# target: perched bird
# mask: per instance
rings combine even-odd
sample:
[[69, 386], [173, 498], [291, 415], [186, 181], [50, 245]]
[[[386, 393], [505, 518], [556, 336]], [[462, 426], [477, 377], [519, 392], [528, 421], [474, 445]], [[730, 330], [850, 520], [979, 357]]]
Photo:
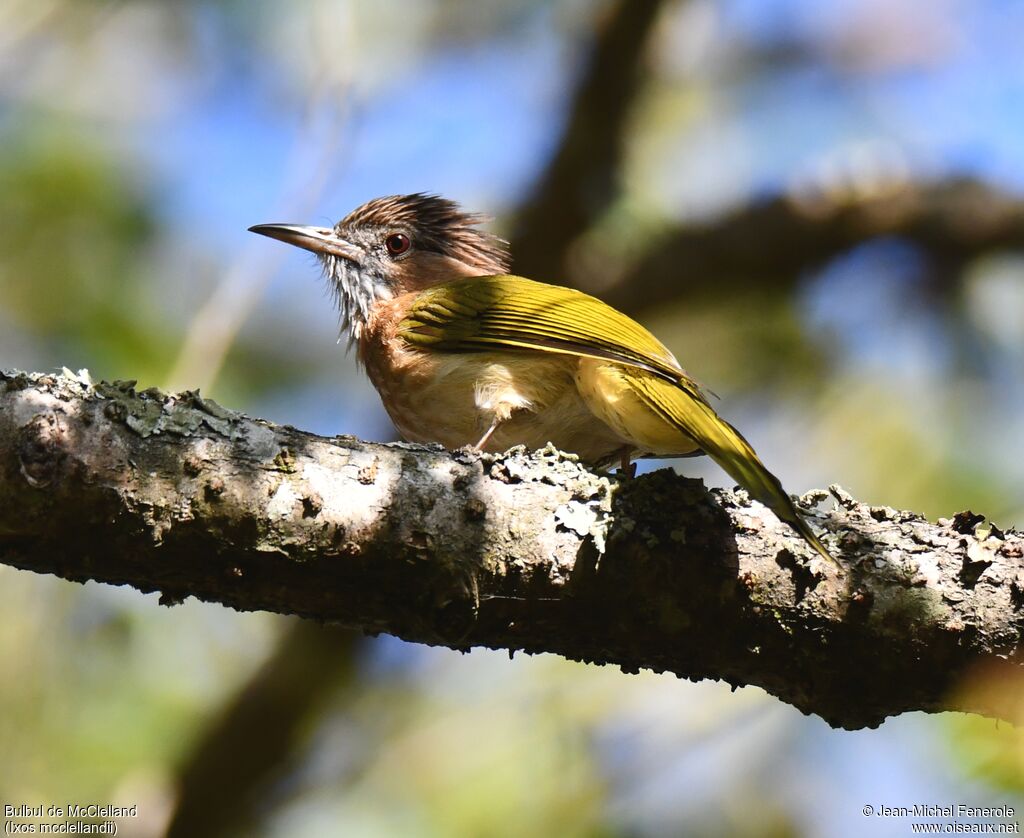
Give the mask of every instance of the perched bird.
[[478, 228], [484, 217], [463, 212], [456, 203], [433, 195], [415, 194], [372, 199], [331, 227], [260, 223], [249, 230], [311, 251], [318, 256], [358, 355], [398, 431], [406, 440], [500, 452], [520, 443], [536, 449], [550, 442], [592, 464], [605, 465], [642, 456], [681, 457], [706, 453], [743, 487], [801, 535], [822, 557], [834, 562], [784, 490], [740, 433], [718, 416], [699, 387], [662, 343], [627, 315], [582, 292], [510, 275], [507, 243]]

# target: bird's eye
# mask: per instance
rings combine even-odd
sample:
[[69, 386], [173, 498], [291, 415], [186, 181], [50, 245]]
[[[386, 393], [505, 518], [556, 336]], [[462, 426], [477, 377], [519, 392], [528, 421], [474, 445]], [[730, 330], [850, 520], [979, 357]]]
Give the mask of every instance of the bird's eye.
[[393, 256], [396, 256], [406, 252], [410, 248], [411, 244], [409, 237], [401, 233], [393, 233], [388, 236], [385, 242], [388, 253]]

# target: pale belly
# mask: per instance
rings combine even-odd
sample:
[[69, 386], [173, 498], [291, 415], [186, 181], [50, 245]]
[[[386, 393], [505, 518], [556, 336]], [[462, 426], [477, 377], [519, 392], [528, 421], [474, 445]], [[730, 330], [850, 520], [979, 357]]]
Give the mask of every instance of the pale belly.
[[[663, 455], [683, 455], [694, 452], [694, 444], [658, 418], [648, 415], [637, 439], [632, 435], [630, 423], [621, 421], [615, 408], [610, 411], [603, 401], [610, 396], [624, 410], [628, 402], [615, 391], [616, 376], [607, 374], [609, 365], [573, 356], [522, 352], [424, 354], [407, 351], [392, 357], [386, 369], [378, 363], [367, 362], [367, 370], [398, 432], [410, 442], [437, 442], [450, 449], [476, 445], [493, 424], [497, 424], [482, 450], [499, 453], [519, 444], [535, 450], [550, 442], [561, 450], [577, 454], [587, 463], [617, 462], [626, 451], [637, 457], [653, 451]], [[659, 444], [651, 448], [647, 424], [663, 425], [655, 435]]]
[[535, 450], [550, 442], [561, 450], [578, 454], [585, 461], [594, 463], [616, 459], [628, 444], [592, 412], [579, 394], [574, 377], [580, 360], [574, 357], [511, 352], [454, 354], [438, 353], [385, 371], [368, 363], [367, 369], [397, 430], [407, 441], [437, 442], [451, 449], [476, 445], [495, 421], [499, 423], [482, 449], [491, 452], [501, 452], [519, 444]]

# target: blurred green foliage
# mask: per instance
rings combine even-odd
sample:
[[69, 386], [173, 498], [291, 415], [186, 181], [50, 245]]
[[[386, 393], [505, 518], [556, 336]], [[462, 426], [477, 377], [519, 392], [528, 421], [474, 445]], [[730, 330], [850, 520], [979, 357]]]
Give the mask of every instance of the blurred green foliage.
[[[478, 133], [498, 147], [508, 126], [491, 111], [470, 111], [473, 124], [455, 124], [445, 108], [482, 91], [511, 110], [542, 99], [546, 133], [518, 177], [529, 183], [555, 138], [590, 29], [611, 3], [187, 3], [24, 2], [0, 8], [0, 59], [8, 60], [0, 95], [0, 343], [48, 365], [89, 366], [96, 376], [165, 383], [203, 304], [231, 272], [262, 263], [264, 251], [244, 262], [243, 227], [256, 222], [325, 220], [264, 217], [248, 204], [295, 186], [269, 164], [230, 172], [214, 191], [242, 194], [231, 218], [205, 217], [167, 182], [155, 142], [177, 143], [185, 179], [193, 178], [192, 157], [219, 148], [201, 176], [211, 178], [298, 114], [361, 89], [353, 119], [385, 171], [419, 189], [447, 148], [458, 158]], [[310, 719], [294, 758], [260, 794], [252, 819], [261, 835], [813, 835], [827, 809], [852, 813], [842, 834], [855, 834], [865, 788], [884, 804], [904, 805], [920, 794], [942, 801], [968, 777], [989, 785], [978, 794], [1024, 795], [1024, 743], [1016, 729], [977, 717], [893, 722], [855, 741], [747, 689], [732, 697], [720, 684], [689, 685], [649, 674], [630, 676], [547, 658], [429, 652], [382, 640], [320, 718]], [[854, 266], [850, 287], [868, 292], [825, 299], [831, 319], [812, 316], [804, 297], [820, 278], [808, 275], [782, 289], [718, 277], [694, 299], [680, 276], [677, 300], [639, 315], [700, 379], [723, 396], [722, 412], [752, 436], [793, 490], [836, 479], [867, 500], [944, 516], [971, 505], [1009, 526], [1024, 513], [1019, 460], [1022, 342], [1019, 307], [1024, 261], [1006, 253], [981, 254], [952, 293], [917, 289], [901, 299], [900, 280]], [[7, 802], [138, 801], [147, 816], [137, 834], [159, 834], [174, 803], [176, 773], [218, 711], [271, 650], [283, 621], [194, 603], [162, 610], [151, 597], [39, 578], [0, 567], [0, 799]], [[743, 120], [777, 89], [795, 97], [834, 76], [857, 97], [866, 55], [884, 75], [887, 52], [828, 29], [829, 15], [815, 11], [772, 52], [750, 30], [726, 38], [727, 18], [751, 6], [695, 2], [669, 4], [643, 69], [652, 76], [632, 116], [621, 198], [571, 247], [581, 266], [608, 280], [674, 225], [715, 218], [761, 196], [774, 149], [783, 159], [801, 131], [820, 137], [822, 160], [833, 161], [845, 139], [825, 130], [838, 122], [860, 140], [863, 120], [836, 118], [830, 103], [808, 98], [806, 120], [770, 133]], [[372, 392], [334, 341], [334, 316], [308, 262], [289, 261], [284, 282], [255, 289], [257, 308], [230, 342], [214, 395], [234, 409], [276, 411], [274, 419], [385, 438], [390, 434]], [[490, 89], [489, 62], [513, 54], [516, 85], [534, 59], [543, 73], [529, 88]], [[900, 338], [920, 327], [921, 312], [940, 323], [941, 360], [929, 343], [914, 367]], [[863, 3], [855, 25], [889, 33], [890, 5]], [[491, 183], [491, 169], [466, 150], [464, 182]], [[919, 15], [925, 33], [952, 17], [946, 3]], [[329, 158], [356, 156], [359, 130], [328, 148]], [[438, 121], [409, 127], [419, 98], [429, 99]], [[920, 756], [936, 739], [949, 746], [941, 767]], [[554, 46], [528, 51], [544, 27], [556, 31]], [[766, 3], [761, 25], [780, 25], [785, 15]], [[266, 139], [259, 160], [279, 160], [287, 154]], [[495, 204], [513, 207], [520, 196], [507, 186]], [[904, 744], [898, 758], [881, 747], [890, 739]], [[1011, 695], [1020, 685], [997, 679], [995, 688]], [[883, 132], [912, 119], [898, 111]], [[870, 331], [887, 311], [891, 328]], [[868, 314], [842, 318], [858, 302]], [[389, 122], [372, 109], [392, 105]], [[415, 83], [434, 72], [425, 94]], [[332, 195], [332, 214], [348, 210]], [[933, 771], [925, 784], [906, 779]]]
[[3, 139], [5, 153], [0, 159], [0, 191], [5, 196], [0, 206], [0, 301], [7, 316], [24, 329], [72, 350], [83, 347], [96, 364], [114, 376], [154, 380], [163, 372], [177, 336], [154, 309], [152, 294], [143, 280], [150, 266], [149, 255], [158, 229], [153, 196], [145, 191], [146, 178], [135, 168], [113, 158], [111, 150], [63, 122], [38, 119], [19, 124], [17, 131], [7, 130]]

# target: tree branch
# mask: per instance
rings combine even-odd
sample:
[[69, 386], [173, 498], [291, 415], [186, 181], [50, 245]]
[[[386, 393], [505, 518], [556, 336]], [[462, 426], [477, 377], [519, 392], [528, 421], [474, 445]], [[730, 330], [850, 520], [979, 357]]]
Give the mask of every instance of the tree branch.
[[308, 734], [309, 722], [337, 691], [337, 686], [349, 683], [355, 666], [358, 634], [308, 621], [296, 621], [282, 637], [276, 649], [204, 731], [181, 768], [178, 800], [164, 838], [202, 838], [254, 834], [258, 815], [274, 796], [273, 780], [293, 766], [298, 745]]
[[982, 529], [968, 512], [934, 525], [911, 513], [858, 504], [836, 488], [837, 509], [814, 516], [846, 571], [825, 567], [767, 511], [738, 492], [716, 491], [666, 470], [625, 482], [591, 472], [555, 450], [485, 456], [428, 446], [370, 444], [346, 437], [328, 439], [232, 413], [193, 393], [135, 392], [130, 383], [92, 384], [75, 377], [0, 373], [0, 561], [14, 567], [162, 592], [161, 602], [172, 603], [190, 595], [245, 610], [262, 609], [338, 622], [361, 630], [460, 649], [478, 646], [560, 654], [573, 659], [673, 672], [682, 677], [754, 684], [838, 727], [872, 726], [905, 710], [967, 709], [993, 713], [994, 707], [964, 706], [950, 690], [975, 665], [1014, 657], [1021, 642], [1024, 575], [1021, 534]]
[[555, 151], [518, 214], [511, 249], [515, 256], [515, 270], [525, 276], [556, 277], [567, 275], [569, 268], [565, 261], [565, 249], [609, 208], [619, 191], [618, 179], [631, 109], [645, 78], [644, 55], [665, 0], [618, 0], [598, 22], [592, 45], [571, 100], [569, 115]]
[[[703, 293], [720, 296], [723, 281], [734, 292], [767, 287], [779, 291], [792, 287], [811, 270], [820, 268], [833, 258], [866, 239], [890, 236], [902, 238], [920, 247], [935, 264], [947, 268], [934, 273], [947, 284], [959, 279], [959, 266], [989, 251], [1024, 246], [1024, 206], [1019, 197], [971, 179], [957, 179], [932, 184], [907, 182], [869, 195], [845, 194], [835, 199], [799, 202], [784, 196], [751, 205], [707, 224], [680, 227], [671, 232], [610, 285], [600, 287], [602, 299], [625, 310], [636, 310], [639, 301], [645, 307], [654, 307], [685, 293], [690, 299]], [[574, 286], [594, 292], [584, 274], [569, 276]]]

